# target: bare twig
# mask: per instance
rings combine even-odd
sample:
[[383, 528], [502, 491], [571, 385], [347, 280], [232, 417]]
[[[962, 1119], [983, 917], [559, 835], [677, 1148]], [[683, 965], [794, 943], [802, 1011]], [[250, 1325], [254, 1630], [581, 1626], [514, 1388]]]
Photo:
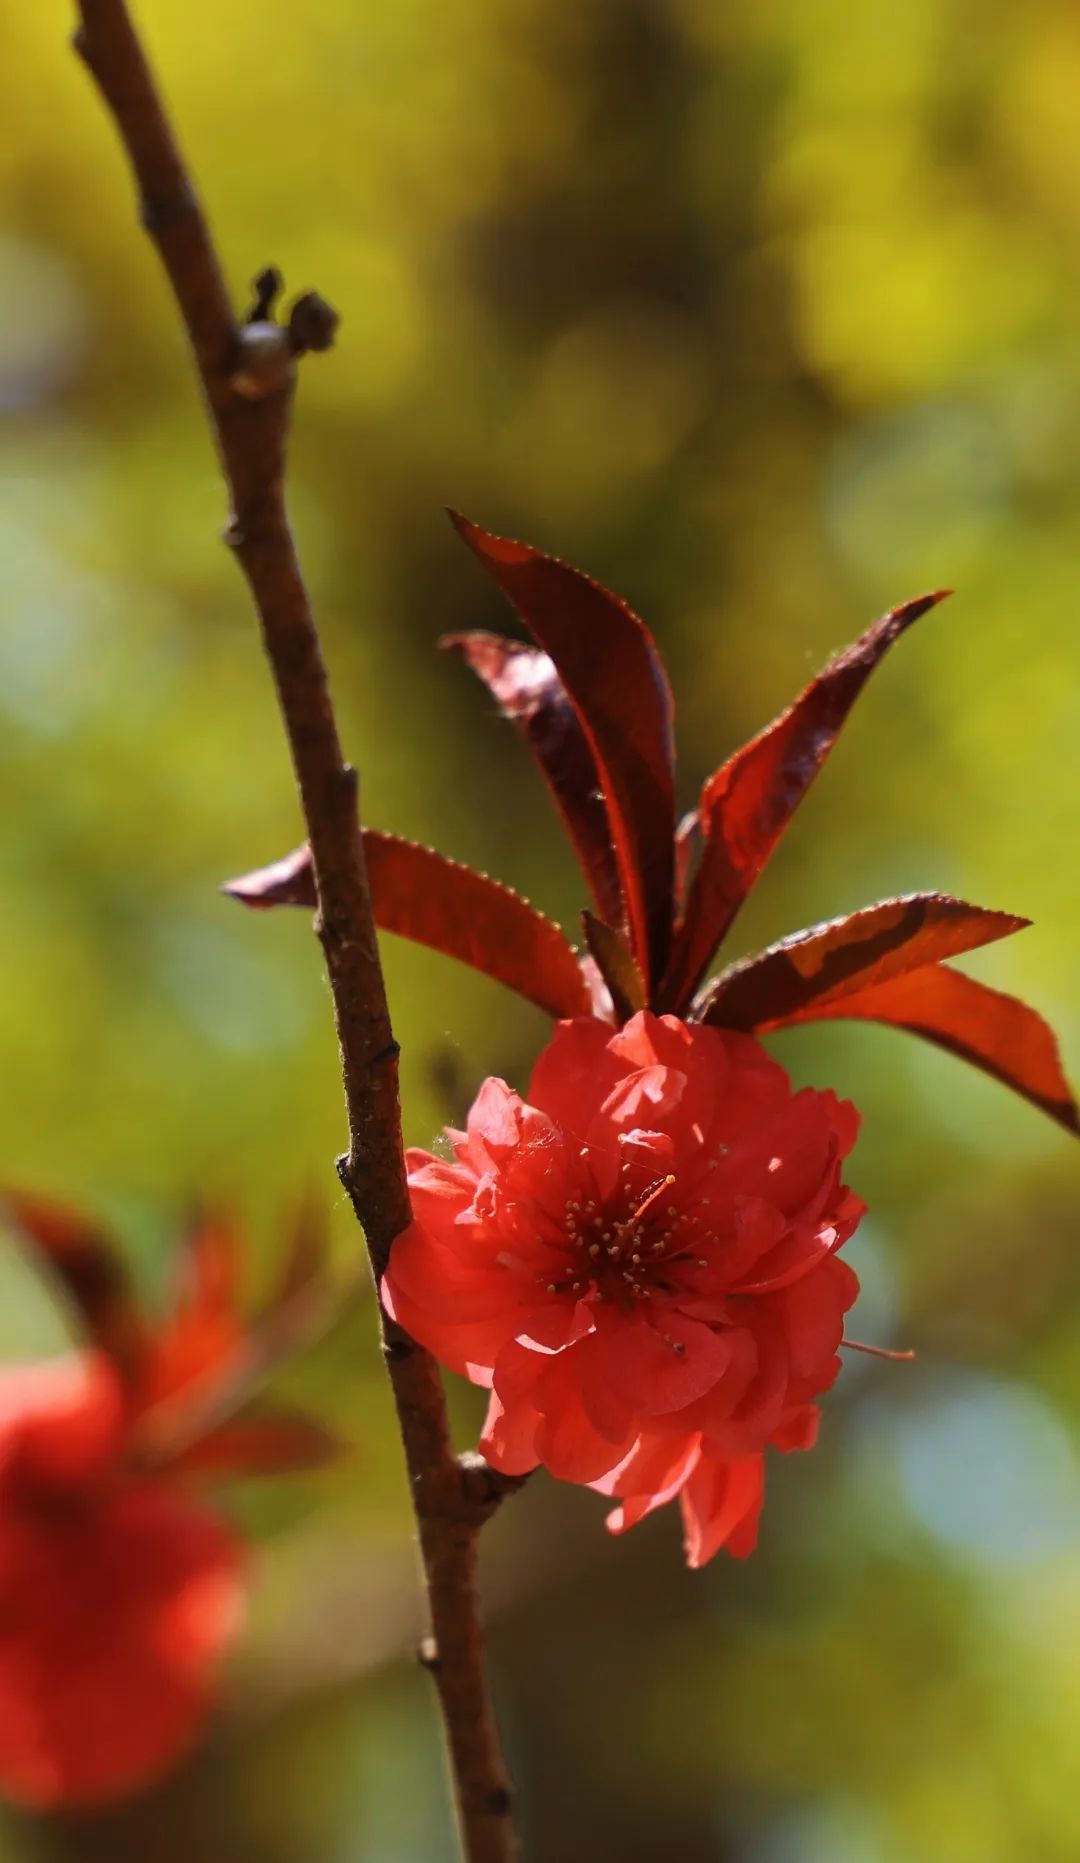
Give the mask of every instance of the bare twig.
[[[160, 254], [191, 343], [232, 505], [226, 536], [251, 586], [287, 736], [313, 856], [319, 903], [316, 923], [333, 997], [345, 1092], [349, 1143], [338, 1169], [362, 1225], [376, 1278], [410, 1214], [401, 1140], [397, 1059], [376, 939], [359, 825], [355, 773], [344, 760], [317, 631], [287, 518], [284, 495], [285, 455], [297, 354], [329, 345], [336, 319], [324, 301], [310, 293], [294, 306], [288, 328], [271, 321], [280, 282], [273, 272], [261, 273], [250, 319], [241, 325], [233, 312], [215, 249], [124, 0], [77, 0], [80, 24], [75, 43], [114, 117], [135, 176], [143, 224]], [[510, 1483], [452, 1453], [440, 1376], [433, 1359], [384, 1317], [384, 1349], [398, 1414], [418, 1525], [433, 1635], [426, 1647], [441, 1702], [463, 1847], [469, 1863], [507, 1863], [516, 1853], [509, 1792], [486, 1682], [475, 1589], [476, 1533]]]

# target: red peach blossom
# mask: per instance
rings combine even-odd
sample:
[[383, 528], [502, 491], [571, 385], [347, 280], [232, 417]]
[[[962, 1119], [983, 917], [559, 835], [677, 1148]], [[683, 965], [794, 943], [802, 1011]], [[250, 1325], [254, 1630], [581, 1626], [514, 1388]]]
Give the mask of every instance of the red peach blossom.
[[115, 1368], [102, 1352], [89, 1352], [0, 1371], [0, 1792], [19, 1803], [42, 1807], [100, 1802], [135, 1788], [173, 1761], [197, 1733], [212, 1703], [214, 1671], [243, 1614], [243, 1549], [229, 1528], [172, 1480], [135, 1473], [128, 1465], [131, 1408]]
[[764, 1449], [810, 1447], [816, 1427], [815, 1399], [835, 1378], [844, 1316], [857, 1294], [857, 1278], [836, 1256], [864, 1209], [841, 1182], [841, 1163], [855, 1141], [858, 1115], [829, 1092], [793, 1092], [785, 1072], [752, 1037], [642, 1011], [617, 1032], [593, 1017], [562, 1022], [534, 1069], [527, 1102], [498, 1079], [484, 1082], [462, 1133], [450, 1133], [453, 1162], [415, 1151], [409, 1159], [414, 1222], [395, 1242], [382, 1291], [390, 1313], [445, 1364], [493, 1390], [481, 1447], [495, 1468], [521, 1474], [541, 1463], [560, 1479], [593, 1485], [621, 1501], [609, 1524], [618, 1532], [679, 1493], [691, 1565], [701, 1564], [723, 1544], [738, 1555], [752, 1549], [762, 1494]]
[[[241, 1241], [230, 1224], [208, 1217], [197, 1222], [184, 1238], [179, 1288], [167, 1314], [157, 1317], [142, 1311], [111, 1237], [86, 1215], [38, 1196], [4, 1189], [0, 1211], [66, 1291], [90, 1344], [57, 1360], [0, 1368], [0, 1793], [23, 1804], [52, 1809], [102, 1802], [142, 1787], [167, 1769], [191, 1743], [215, 1705], [219, 1663], [243, 1616], [247, 1557], [232, 1527], [198, 1499], [191, 1482], [199, 1476], [268, 1475], [320, 1465], [335, 1447], [318, 1422], [258, 1398], [248, 1372], [260, 1363], [256, 1332], [237, 1304]], [[279, 1292], [264, 1311], [265, 1326], [282, 1328], [291, 1296], [308, 1297], [321, 1267], [321, 1236], [303, 1223], [293, 1238]]]

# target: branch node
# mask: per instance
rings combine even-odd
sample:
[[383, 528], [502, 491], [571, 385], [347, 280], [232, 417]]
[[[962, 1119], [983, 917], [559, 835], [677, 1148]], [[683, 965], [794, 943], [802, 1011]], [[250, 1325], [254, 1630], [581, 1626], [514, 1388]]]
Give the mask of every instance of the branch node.
[[288, 332], [279, 324], [263, 319], [245, 324], [239, 329], [228, 383], [236, 393], [249, 400], [259, 400], [284, 389], [290, 382], [293, 370], [293, 351]]
[[199, 212], [198, 200], [191, 185], [185, 182], [171, 189], [168, 193], [155, 197], [144, 195], [139, 199], [139, 221], [144, 230], [157, 241], [184, 220], [198, 216]]
[[[338, 1178], [349, 1199], [357, 1220], [363, 1229], [364, 1221], [361, 1197], [354, 1179], [350, 1154], [346, 1152], [338, 1155], [335, 1160], [335, 1167]], [[317, 914], [316, 921], [316, 930], [320, 930]]]
[[437, 1672], [440, 1666], [440, 1657], [438, 1647], [434, 1637], [429, 1635], [422, 1638], [416, 1649], [416, 1659], [420, 1666], [432, 1673]]
[[480, 1453], [469, 1451], [457, 1457], [463, 1495], [478, 1524], [483, 1524], [497, 1509], [507, 1496], [518, 1491], [528, 1479], [528, 1474], [507, 1475], [492, 1467]]

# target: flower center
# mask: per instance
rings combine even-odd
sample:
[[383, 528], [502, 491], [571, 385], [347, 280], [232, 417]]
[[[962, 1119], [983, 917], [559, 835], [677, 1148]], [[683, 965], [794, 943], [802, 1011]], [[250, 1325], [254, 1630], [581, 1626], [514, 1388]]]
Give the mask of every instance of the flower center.
[[[591, 1197], [568, 1198], [564, 1206], [565, 1235], [572, 1254], [565, 1277], [546, 1282], [548, 1292], [584, 1293], [592, 1287], [602, 1298], [623, 1301], [645, 1298], [650, 1292], [671, 1290], [670, 1271], [680, 1264], [706, 1268], [709, 1264], [704, 1251], [719, 1245], [702, 1214], [708, 1207], [707, 1196], [688, 1206], [675, 1196], [676, 1174], [666, 1173], [631, 1195], [623, 1182], [607, 1205]], [[624, 1180], [630, 1168], [625, 1163], [619, 1176]]]

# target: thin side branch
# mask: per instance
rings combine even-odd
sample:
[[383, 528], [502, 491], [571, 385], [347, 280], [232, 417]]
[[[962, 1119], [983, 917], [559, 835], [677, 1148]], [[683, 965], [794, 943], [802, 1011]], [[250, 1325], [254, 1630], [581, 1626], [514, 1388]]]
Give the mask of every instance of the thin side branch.
[[[362, 1224], [376, 1279], [410, 1214], [401, 1136], [397, 1060], [376, 937], [358, 817], [356, 776], [343, 754], [316, 626], [288, 521], [284, 493], [285, 455], [298, 352], [326, 346], [334, 319], [320, 299], [300, 300], [287, 330], [269, 320], [278, 280], [270, 272], [260, 277], [253, 321], [237, 322], [212, 239], [124, 0], [77, 0], [80, 24], [75, 43], [113, 116], [135, 177], [143, 224], [158, 250], [188, 334], [230, 496], [231, 512], [226, 534], [251, 588], [283, 718], [311, 848], [319, 901], [317, 924], [333, 998], [345, 1093], [349, 1143], [338, 1169]], [[475, 1585], [477, 1530], [510, 1485], [452, 1453], [440, 1376], [433, 1359], [384, 1317], [384, 1350], [400, 1424], [419, 1534], [433, 1633], [423, 1646], [439, 1692], [464, 1852], [471, 1863], [510, 1863], [516, 1853], [509, 1792], [486, 1681]]]

